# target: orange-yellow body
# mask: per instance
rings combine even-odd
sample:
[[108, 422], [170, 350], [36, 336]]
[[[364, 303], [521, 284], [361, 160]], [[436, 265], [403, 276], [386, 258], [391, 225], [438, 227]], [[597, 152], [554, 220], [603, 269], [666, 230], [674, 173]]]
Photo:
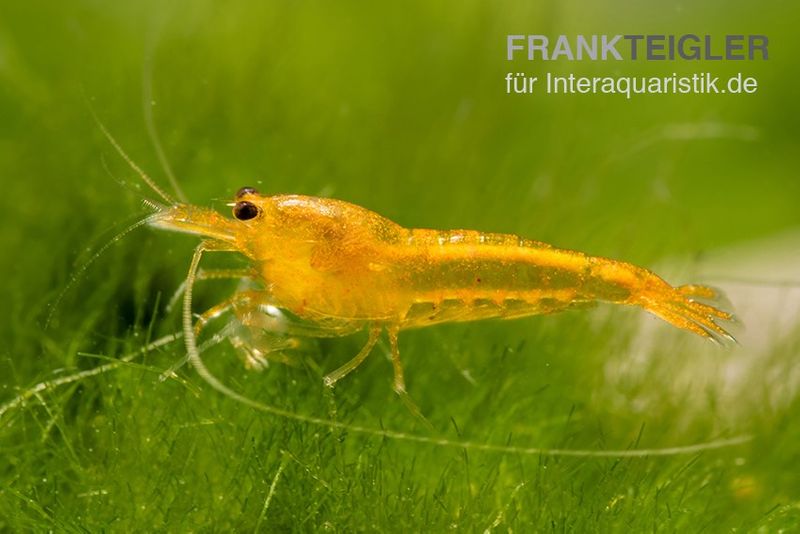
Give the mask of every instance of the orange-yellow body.
[[219, 247], [240, 252], [253, 261], [254, 277], [262, 283], [265, 291], [258, 298], [260, 304], [271, 304], [332, 331], [347, 332], [376, 324], [397, 330], [447, 322], [546, 314], [599, 301], [640, 306], [676, 326], [714, 340], [730, 337], [715, 321], [733, 318], [727, 313], [692, 299], [714, 297], [713, 291], [703, 286], [673, 287], [650, 271], [630, 264], [563, 249], [511, 235], [462, 230], [444, 231], [407, 229], [367, 209], [342, 201], [297, 195], [262, 196], [247, 187], [236, 197], [237, 205], [256, 206], [247, 220], [227, 219], [208, 209], [178, 204], [158, 216], [154, 225], [204, 235], [220, 243]]

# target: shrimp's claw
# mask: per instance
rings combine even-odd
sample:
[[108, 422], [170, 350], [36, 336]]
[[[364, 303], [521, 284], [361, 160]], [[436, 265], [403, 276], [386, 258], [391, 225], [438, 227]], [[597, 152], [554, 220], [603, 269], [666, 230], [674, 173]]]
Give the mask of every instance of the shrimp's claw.
[[233, 334], [227, 337], [231, 344], [241, 357], [246, 369], [260, 372], [269, 367], [269, 363], [273, 361], [296, 367], [299, 363], [291, 352], [302, 344], [299, 339], [260, 332], [253, 332], [249, 335]]
[[685, 285], [674, 288], [666, 298], [662, 297], [651, 301], [645, 306], [650, 312], [675, 326], [695, 333], [719, 345], [739, 344], [737, 340], [727, 329], [720, 325], [721, 322], [735, 324], [740, 323], [732, 313], [720, 309], [728, 301], [722, 292], [711, 287], [700, 285]]

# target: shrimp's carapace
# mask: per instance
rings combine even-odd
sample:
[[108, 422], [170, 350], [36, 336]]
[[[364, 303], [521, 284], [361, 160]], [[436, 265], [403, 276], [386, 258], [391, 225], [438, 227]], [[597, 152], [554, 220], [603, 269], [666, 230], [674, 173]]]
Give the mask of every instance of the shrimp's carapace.
[[239, 190], [233, 203], [233, 219], [225, 218], [213, 210], [175, 203], [152, 218], [155, 227], [198, 234], [208, 239], [198, 250], [187, 284], [189, 299], [185, 312], [191, 313], [190, 286], [195, 279], [200, 253], [209, 250], [239, 251], [253, 263], [249, 276], [259, 287], [239, 292], [201, 318], [200, 327], [206, 319], [231, 309], [248, 332], [249, 343], [238, 337], [234, 340], [255, 362], [270, 352], [270, 346], [260, 346], [275, 323], [268, 310], [285, 310], [300, 319], [298, 323], [280, 328], [299, 335], [339, 336], [367, 328], [370, 334], [368, 343], [354, 359], [325, 378], [329, 386], [357, 367], [367, 356], [384, 328], [389, 334], [395, 372], [395, 389], [402, 394], [405, 390], [397, 340], [398, 331], [437, 323], [546, 314], [602, 302], [638, 306], [680, 328], [717, 342], [734, 339], [718, 322], [732, 320], [732, 315], [700, 301], [715, 298], [714, 290], [693, 284], [674, 288], [652, 272], [628, 263], [592, 256], [509, 235], [462, 230], [446, 231], [407, 229], [363, 207], [337, 200], [296, 195], [263, 196], [248, 186]]

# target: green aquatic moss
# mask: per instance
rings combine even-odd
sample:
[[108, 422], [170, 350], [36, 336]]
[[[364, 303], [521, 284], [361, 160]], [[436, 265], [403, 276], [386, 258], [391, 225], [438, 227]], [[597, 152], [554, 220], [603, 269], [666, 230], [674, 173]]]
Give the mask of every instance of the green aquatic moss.
[[[116, 365], [119, 359], [180, 328], [178, 314], [165, 305], [184, 277], [195, 239], [142, 228], [115, 243], [83, 273], [80, 267], [110, 238], [144, 214], [140, 196], [154, 197], [106, 142], [91, 117], [91, 107], [141, 166], [166, 188], [169, 182], [148, 134], [143, 107], [149, 107], [170, 165], [191, 201], [222, 210], [238, 187], [330, 196], [361, 204], [409, 227], [468, 228], [509, 233], [652, 267], [667, 258], [685, 258], [797, 227], [797, 103], [786, 73], [797, 72], [797, 48], [789, 32], [797, 8], [770, 1], [756, 13], [741, 1], [676, 7], [651, 1], [631, 9], [620, 4], [447, 2], [387, 4], [294, 2], [62, 3], [43, 1], [0, 5], [0, 174], [3, 178], [0, 274], [4, 309], [0, 350], [0, 404], [39, 383], [86, 372], [82, 379], [40, 389], [0, 418], [0, 531], [40, 531], [353, 531], [671, 531], [776, 530], [797, 528], [798, 400], [790, 371], [797, 352], [797, 334], [778, 339], [768, 355], [707, 350], [703, 343], [664, 325], [645, 323], [654, 344], [643, 354], [637, 349], [643, 327], [635, 310], [602, 309], [514, 321], [451, 325], [403, 333], [401, 341], [410, 393], [434, 429], [416, 419], [393, 394], [385, 344], [355, 373], [329, 392], [320, 378], [356, 353], [364, 336], [311, 342], [290, 365], [273, 365], [259, 374], [248, 370], [225, 343], [204, 354], [207, 363], [231, 388], [263, 403], [346, 425], [335, 428], [265, 414], [219, 395], [186, 366], [164, 381], [161, 374], [184, 355], [178, 340]], [[601, 97], [504, 95], [504, 37], [509, 32], [672, 32], [699, 24], [708, 32], [729, 33], [751, 26], [771, 36], [777, 50], [768, 63], [713, 66], [723, 74], [741, 69], [758, 78], [762, 89], [749, 97], [653, 96], [629, 100]], [[464, 449], [358, 433], [347, 425], [471, 443], [595, 451], [663, 448], [749, 435], [753, 441], [705, 452], [632, 458], [559, 456]], [[235, 289], [235, 283], [204, 282], [196, 288], [196, 310], [207, 308]], [[731, 357], [753, 363], [731, 398], [723, 366]], [[608, 64], [558, 64], [553, 72], [608, 73]], [[631, 73], [663, 74], [664, 65], [630, 65]], [[678, 380], [681, 371], [709, 360], [693, 381]], [[209, 265], [241, 265], [237, 258], [209, 257]], [[540, 69], [520, 61], [512, 69]]]

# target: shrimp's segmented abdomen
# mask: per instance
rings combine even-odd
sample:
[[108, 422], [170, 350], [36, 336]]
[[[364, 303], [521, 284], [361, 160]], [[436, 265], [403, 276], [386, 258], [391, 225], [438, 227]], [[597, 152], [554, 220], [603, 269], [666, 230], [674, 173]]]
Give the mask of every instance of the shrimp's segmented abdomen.
[[650, 271], [632, 264], [600, 257], [592, 257], [576, 251], [555, 248], [544, 243], [526, 240], [510, 234], [487, 234], [464, 230], [444, 232], [429, 230], [411, 230], [399, 262], [400, 290], [408, 307], [401, 322], [402, 329], [452, 321], [467, 321], [489, 318], [509, 318], [551, 313], [601, 302], [639, 306], [677, 327], [717, 342], [735, 340], [718, 322], [734, 320], [731, 314], [701, 301], [716, 300], [718, 295], [714, 289], [697, 285], [674, 287]]
[[407, 239], [394, 249], [392, 271], [396, 281], [397, 298], [401, 311], [401, 328], [414, 328], [445, 322], [501, 318], [505, 319], [560, 311], [584, 301], [580, 292], [581, 278], [586, 265], [586, 256], [578, 252], [560, 251], [544, 243], [527, 240], [511, 234], [498, 234], [464, 230], [445, 231], [414, 229], [408, 231]]

